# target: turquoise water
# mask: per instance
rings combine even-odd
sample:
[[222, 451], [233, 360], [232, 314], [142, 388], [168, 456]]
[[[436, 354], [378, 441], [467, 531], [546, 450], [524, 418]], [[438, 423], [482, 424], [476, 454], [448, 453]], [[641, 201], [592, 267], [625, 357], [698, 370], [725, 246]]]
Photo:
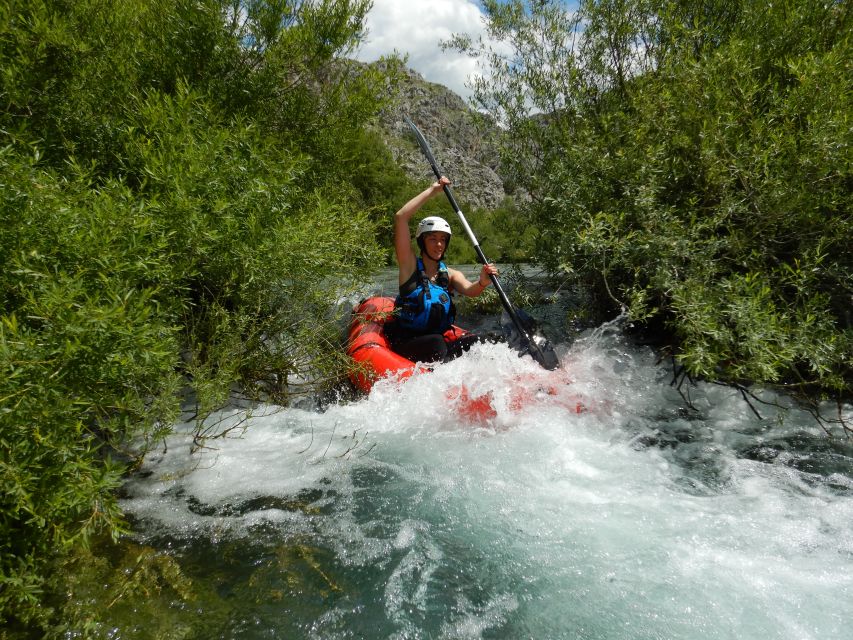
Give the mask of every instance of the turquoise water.
[[[821, 639], [849, 638], [853, 604], [853, 446], [842, 436], [830, 440], [811, 417], [780, 396], [761, 395], [782, 407], [755, 403], [760, 419], [733, 389], [703, 384], [689, 387], [689, 401], [671, 386], [672, 374], [649, 350], [631, 345], [615, 325], [602, 327], [559, 349], [565, 369], [553, 377], [500, 345], [477, 345], [468, 356], [401, 384], [381, 382], [367, 398], [330, 404], [324, 410], [262, 407], [249, 419], [246, 428], [190, 456], [190, 437], [177, 433], [163, 449], [149, 455], [122, 505], [133, 517], [140, 541], [170, 552], [194, 581], [208, 585], [212, 599], [192, 604], [194, 620], [210, 620], [201, 638], [356, 638]], [[475, 394], [491, 393], [497, 415], [485, 424], [463, 420], [446, 394], [463, 383]]]

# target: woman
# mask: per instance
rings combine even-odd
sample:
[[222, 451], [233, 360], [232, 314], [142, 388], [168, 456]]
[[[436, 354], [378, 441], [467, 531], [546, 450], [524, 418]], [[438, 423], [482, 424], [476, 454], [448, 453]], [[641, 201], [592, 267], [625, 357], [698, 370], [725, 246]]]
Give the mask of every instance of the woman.
[[399, 294], [395, 303], [397, 318], [390, 336], [394, 351], [413, 361], [426, 362], [443, 361], [456, 357], [469, 348], [472, 343], [483, 339], [471, 333], [448, 344], [442, 336], [452, 325], [456, 311], [451, 298], [454, 292], [470, 297], [478, 296], [491, 284], [490, 275], [498, 275], [495, 265], [483, 264], [477, 283], [471, 283], [460, 271], [445, 266], [443, 259], [452, 235], [451, 227], [443, 218], [432, 216], [423, 219], [417, 227], [416, 238], [421, 256], [416, 256], [412, 248], [409, 227], [410, 219], [428, 200], [442, 191], [450, 182], [445, 176], [405, 204], [394, 216], [394, 242], [399, 271]]

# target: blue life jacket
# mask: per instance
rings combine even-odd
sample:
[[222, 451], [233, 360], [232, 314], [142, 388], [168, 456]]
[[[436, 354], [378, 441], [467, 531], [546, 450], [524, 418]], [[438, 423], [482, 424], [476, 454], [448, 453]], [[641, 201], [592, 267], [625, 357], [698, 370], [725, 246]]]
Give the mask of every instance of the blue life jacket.
[[435, 282], [431, 282], [426, 275], [422, 259], [417, 257], [417, 267], [415, 272], [407, 282], [400, 286], [400, 292], [395, 301], [395, 307], [398, 312], [397, 322], [399, 327], [405, 330], [417, 333], [442, 333], [450, 328], [455, 318], [455, 310], [450, 289], [450, 281], [448, 269], [443, 262], [439, 262], [438, 273]]

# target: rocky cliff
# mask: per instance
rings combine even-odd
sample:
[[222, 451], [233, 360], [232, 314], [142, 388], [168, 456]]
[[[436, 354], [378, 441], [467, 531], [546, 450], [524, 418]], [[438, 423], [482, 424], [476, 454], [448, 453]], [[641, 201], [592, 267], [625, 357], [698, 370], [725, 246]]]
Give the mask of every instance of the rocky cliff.
[[483, 208], [492, 209], [499, 205], [506, 196], [502, 179], [497, 173], [498, 155], [488, 136], [474, 125], [474, 112], [462, 98], [444, 86], [426, 81], [415, 71], [409, 69], [398, 85], [394, 106], [381, 115], [378, 125], [395, 159], [410, 177], [422, 182], [434, 179], [431, 168], [421, 152], [403, 116], [408, 116], [418, 127], [428, 140], [438, 162], [453, 183], [454, 191], [463, 209]]

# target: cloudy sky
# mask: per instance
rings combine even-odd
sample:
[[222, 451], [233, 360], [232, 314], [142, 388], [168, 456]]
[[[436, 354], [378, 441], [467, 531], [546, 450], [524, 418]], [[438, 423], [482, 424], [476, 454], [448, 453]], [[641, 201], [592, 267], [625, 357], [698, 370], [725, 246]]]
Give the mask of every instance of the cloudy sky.
[[439, 42], [449, 39], [454, 33], [466, 33], [475, 38], [484, 33], [483, 15], [480, 3], [473, 0], [374, 0], [372, 9], [367, 19], [368, 33], [367, 40], [358, 53], [358, 60], [372, 62], [381, 56], [396, 51], [401, 54], [408, 54], [408, 66], [420, 73], [426, 80], [442, 84], [467, 99], [471, 92], [465, 86], [468, 77], [479, 72], [475, 61], [461, 54], [441, 50]]

